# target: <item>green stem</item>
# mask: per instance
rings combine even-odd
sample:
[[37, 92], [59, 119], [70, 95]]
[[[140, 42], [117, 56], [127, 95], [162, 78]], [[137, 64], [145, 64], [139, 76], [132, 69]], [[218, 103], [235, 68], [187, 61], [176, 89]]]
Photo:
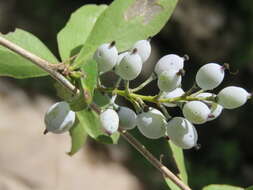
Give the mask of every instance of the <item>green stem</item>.
[[129, 87], [129, 82], [127, 79], [125, 82], [125, 91], [126, 97], [127, 95], [130, 99], [131, 98], [130, 93], [131, 95]]
[[196, 96], [206, 91], [202, 89], [190, 95], [192, 96]]
[[166, 108], [161, 104], [158, 104], [158, 107], [161, 109], [167, 120], [172, 118], [172, 117], [168, 112]]
[[189, 95], [194, 93], [196, 91], [200, 89], [195, 83], [194, 83], [192, 87], [186, 92], [185, 93], [183, 96], [189, 96]]
[[137, 87], [133, 89], [131, 89], [131, 92], [136, 92], [142, 89], [151, 82], [156, 79], [156, 76], [153, 72], [150, 77], [144, 82]]
[[154, 96], [149, 96], [133, 93], [129, 92], [129, 95], [127, 90], [121, 90], [108, 88], [104, 88], [100, 87], [102, 88], [97, 89], [103, 92], [111, 93], [114, 94], [118, 94], [118, 95], [126, 98], [127, 99], [131, 98], [132, 99], [140, 99], [147, 102], [156, 103], [154, 104], [163, 103], [174, 103], [178, 102], [195, 101], [193, 100], [202, 101], [213, 101], [212, 97], [204, 97], [206, 98], [200, 97], [194, 97], [190, 95], [188, 96], [183, 96], [172, 98], [164, 98], [160, 99], [157, 97], [161, 96], [159, 94]]

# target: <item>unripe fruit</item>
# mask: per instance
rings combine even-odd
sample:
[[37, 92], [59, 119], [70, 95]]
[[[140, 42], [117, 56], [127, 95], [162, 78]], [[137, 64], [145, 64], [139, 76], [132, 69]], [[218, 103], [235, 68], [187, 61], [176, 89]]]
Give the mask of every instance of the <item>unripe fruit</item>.
[[107, 109], [101, 113], [99, 117], [102, 128], [109, 134], [110, 134], [110, 135], [118, 130], [119, 124], [119, 118], [117, 112], [112, 109], [108, 108], [110, 109]]
[[133, 51], [125, 55], [117, 67], [117, 72], [120, 77], [125, 80], [132, 80], [136, 78], [141, 72], [142, 68], [142, 62], [141, 58], [137, 52], [137, 49], [134, 49]]
[[223, 89], [219, 92], [217, 96], [218, 102], [218, 104], [222, 105], [224, 108], [228, 109], [232, 109], [237, 108], [243, 105], [247, 102], [247, 100], [250, 96], [250, 94], [244, 89], [240, 87], [232, 86], [230, 86]]
[[129, 130], [134, 128], [136, 125], [137, 116], [135, 112], [127, 107], [125, 107], [121, 106], [120, 108], [119, 106], [119, 110], [118, 112], [120, 127], [123, 129]]
[[58, 134], [63, 133], [69, 130], [73, 125], [75, 121], [75, 112], [71, 111], [70, 108], [69, 104], [67, 102], [61, 101], [63, 102], [58, 102], [51, 106], [48, 110], [46, 114], [45, 113], [44, 121], [46, 125], [46, 129], [45, 133], [48, 132], [56, 133]]
[[[182, 96], [185, 92], [184, 92], [182, 88], [176, 88], [176, 89], [170, 92], [164, 92], [161, 97], [163, 99], [174, 98]], [[162, 103], [164, 106], [169, 107], [175, 107], [178, 106], [174, 103]]]
[[210, 110], [206, 104], [200, 101], [190, 101], [185, 104], [183, 108], [183, 113], [184, 117], [194, 124], [201, 124], [205, 123], [210, 115]]
[[185, 59], [184, 58], [174, 54], [170, 54], [165, 56], [164, 56], [160, 59], [158, 61], [155, 67], [155, 72], [158, 76], [159, 75], [164, 71], [170, 70], [172, 69], [178, 71], [184, 67], [184, 63]]
[[[223, 107], [220, 105], [214, 102], [210, 101], [204, 101], [211, 106], [209, 106], [211, 112], [210, 115], [210, 117], [208, 117], [208, 121], [211, 121], [215, 119], [222, 113]], [[215, 97], [216, 95], [211, 93], [205, 92], [206, 93], [201, 93], [196, 96], [197, 97], [202, 98], [211, 97]]]
[[115, 46], [115, 42], [111, 42], [113, 43], [108, 44], [110, 43], [103, 44], [100, 46], [98, 48], [95, 53], [93, 59], [97, 62], [98, 66], [99, 73], [100, 72], [106, 72], [112, 70], [116, 63], [118, 55], [118, 52]]
[[182, 77], [180, 71], [175, 70], [171, 69], [171, 70], [164, 71], [159, 75], [158, 80], [158, 87], [161, 91], [170, 92], [174, 90], [180, 86], [181, 86]]
[[209, 63], [207, 64], [202, 66], [198, 71], [196, 75], [196, 82], [199, 87], [204, 90], [210, 90], [215, 88], [223, 81], [225, 73], [225, 67], [215, 63]]
[[195, 128], [187, 119], [180, 117], [174, 117], [166, 124], [167, 134], [171, 141], [176, 145], [184, 149], [189, 149], [195, 147], [197, 144], [198, 137], [197, 132]]
[[166, 129], [165, 128], [166, 121], [164, 116], [163, 115], [160, 111], [155, 109], [151, 109], [150, 111], [139, 114], [137, 118], [137, 126], [140, 132], [146, 137], [152, 139], [157, 139], [161, 137], [165, 136]]
[[134, 44], [133, 49], [136, 48], [138, 50], [138, 54], [139, 54], [141, 58], [143, 63], [148, 59], [151, 53], [151, 49], [150, 40], [140, 40], [138, 41]]

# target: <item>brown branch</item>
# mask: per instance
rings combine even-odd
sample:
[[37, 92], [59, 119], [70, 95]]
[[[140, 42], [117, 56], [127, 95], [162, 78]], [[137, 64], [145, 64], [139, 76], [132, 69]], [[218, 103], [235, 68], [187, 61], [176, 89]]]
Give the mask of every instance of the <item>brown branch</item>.
[[[73, 85], [61, 74], [50, 66], [54, 65], [45, 60], [20, 47], [6, 39], [0, 36], [0, 45], [1, 45], [29, 60], [36, 65], [41, 68], [45, 71], [49, 73], [51, 77], [52, 77], [59, 82], [66, 88], [72, 92], [74, 94], [78, 93], [78, 92], [74, 85]], [[126, 131], [120, 130], [122, 137], [126, 140], [137, 150], [156, 168], [166, 177], [170, 179], [172, 181], [182, 190], [192, 190], [186, 185], [175, 175], [165, 166], [150, 153], [139, 141]], [[92, 108], [95, 112], [100, 113], [100, 109], [97, 105], [93, 104], [91, 104], [91, 110]]]
[[164, 165], [147, 150], [145, 146], [140, 143], [140, 142], [129, 133], [123, 130], [120, 130], [121, 136], [126, 140], [137, 150], [156, 168], [163, 174], [165, 178], [168, 178], [173, 182], [182, 190], [191, 190], [190, 187], [189, 187], [185, 184], [175, 175]]
[[75, 86], [70, 83], [66, 78], [55, 69], [53, 69], [53, 65], [54, 65], [43, 59], [26, 50], [19, 46], [18, 46], [10, 41], [0, 36], [0, 45], [1, 45], [20, 55], [25, 58], [29, 60], [36, 65], [45, 71], [50, 74], [50, 76], [54, 78], [56, 80], [66, 88], [72, 92], [75, 92]]

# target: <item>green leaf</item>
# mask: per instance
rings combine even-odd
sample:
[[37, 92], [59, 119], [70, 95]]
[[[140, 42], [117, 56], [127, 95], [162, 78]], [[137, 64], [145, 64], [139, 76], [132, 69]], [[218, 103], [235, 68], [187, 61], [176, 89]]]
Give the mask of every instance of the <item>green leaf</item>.
[[85, 76], [82, 79], [82, 85], [83, 89], [89, 94], [86, 94], [87, 97], [88, 95], [90, 99], [89, 102], [93, 101], [92, 100], [92, 99], [94, 92], [95, 87], [96, 89], [97, 83], [98, 71], [97, 67], [97, 63], [93, 60], [90, 60], [81, 68]]
[[145, 39], [158, 33], [163, 27], [167, 21], [170, 17], [178, 1], [179, 0], [155, 0], [151, 1], [145, 0], [115, 0], [100, 16], [95, 24], [93, 29], [85, 42], [83, 47], [78, 57], [75, 61], [74, 66], [76, 68], [80, 67], [80, 65], [85, 64], [88, 59], [93, 55], [97, 47], [102, 44], [108, 42], [116, 41], [116, 45], [119, 51], [123, 51], [129, 49], [136, 41], [141, 39]]
[[102, 94], [97, 90], [95, 90], [94, 93], [93, 99], [94, 103], [100, 107], [101, 108], [109, 104], [110, 103], [110, 99], [109, 97]]
[[251, 186], [245, 189], [246, 190], [253, 190], [253, 186]]
[[167, 184], [171, 190], [181, 190], [179, 187], [168, 178], [165, 179], [165, 180]]
[[[97, 79], [98, 75], [97, 68], [97, 63], [93, 60], [89, 60], [87, 64], [84, 65], [81, 69], [83, 75], [81, 78], [77, 79], [76, 80], [78, 84], [77, 85], [78, 89], [81, 91], [80, 95], [72, 97], [68, 101], [70, 104], [72, 110], [75, 111], [80, 111], [87, 107], [93, 100], [94, 89], [96, 88], [97, 84]], [[59, 93], [57, 94], [64, 93], [61, 97], [64, 97], [64, 94], [68, 95], [67, 93], [62, 90], [59, 89], [57, 92]]]
[[69, 90], [62, 86], [62, 84], [61, 84], [57, 81], [55, 82], [53, 83], [55, 84], [53, 84], [56, 90], [56, 95], [63, 100], [67, 101], [71, 99], [73, 96], [73, 95]]
[[188, 178], [186, 169], [184, 160], [184, 156], [182, 148], [181, 148], [177, 146], [171, 142], [169, 142], [169, 145], [171, 149], [173, 156], [175, 162], [179, 172], [179, 176], [183, 181], [184, 182], [187, 184], [188, 182]]
[[[182, 181], [186, 184], [188, 184], [188, 179], [187, 172], [185, 167], [183, 151], [181, 148], [175, 145], [171, 142], [169, 141], [168, 143], [170, 147], [171, 153], [173, 157], [175, 163], [177, 167], [179, 173], [177, 174]], [[170, 179], [167, 178], [165, 179], [167, 184], [170, 188], [172, 190], [180, 190], [180, 188], [175, 185]]]
[[76, 95], [66, 101], [69, 103], [69, 104], [71, 108], [71, 110], [77, 112], [87, 108], [88, 106], [88, 102], [86, 100], [86, 95], [85, 97], [84, 92], [81, 88], [81, 93]]
[[72, 127], [69, 132], [70, 132], [71, 140], [71, 149], [69, 153], [67, 153], [71, 156], [75, 154], [77, 152], [82, 148], [86, 141], [87, 133], [86, 133], [84, 125], [77, 120], [75, 124], [76, 125]]
[[108, 135], [104, 133], [101, 127], [98, 116], [94, 111], [90, 110], [82, 110], [84, 111], [77, 112], [77, 116], [81, 124], [85, 127], [85, 131], [86, 131], [88, 135], [94, 139], [103, 143], [110, 144], [116, 144], [119, 138], [119, 133], [114, 133], [113, 135], [109, 136]]
[[[49, 74], [40, 68], [38, 67], [28, 60], [0, 45], [0, 76], [7, 76], [17, 78], [19, 79], [36, 77], [45, 76]], [[30, 33], [27, 32], [20, 29], [16, 29], [15, 32], [9, 33], [5, 35], [1, 34], [0, 35], [28, 51], [52, 63], [57, 63], [58, 61], [55, 57], [45, 45], [36, 37]]]
[[244, 188], [238, 187], [227, 185], [221, 185], [211, 184], [213, 185], [209, 185], [203, 188], [203, 190], [244, 190]]
[[72, 14], [68, 22], [64, 28], [59, 32], [57, 36], [59, 52], [62, 60], [65, 60], [79, 52], [82, 46], [86, 40], [100, 14], [105, 10], [107, 6], [105, 5], [95, 6], [97, 5], [87, 5], [80, 8]]

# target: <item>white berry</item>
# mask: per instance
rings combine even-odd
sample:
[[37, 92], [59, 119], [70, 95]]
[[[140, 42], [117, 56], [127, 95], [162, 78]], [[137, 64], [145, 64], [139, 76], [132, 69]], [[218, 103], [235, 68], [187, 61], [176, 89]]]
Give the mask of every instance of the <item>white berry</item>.
[[161, 137], [165, 136], [166, 129], [165, 128], [166, 121], [164, 116], [163, 115], [160, 111], [155, 109], [151, 109], [150, 111], [139, 114], [137, 118], [137, 126], [140, 132], [146, 137], [152, 139], [157, 139]]
[[119, 124], [119, 118], [117, 112], [112, 109], [108, 108], [110, 109], [107, 109], [101, 113], [99, 117], [102, 128], [109, 134], [112, 134], [118, 130]]
[[158, 78], [158, 87], [161, 91], [170, 92], [174, 90], [180, 86], [181, 86], [182, 77], [180, 71], [175, 70], [171, 69], [171, 70], [164, 71], [161, 73], [160, 74]]
[[[208, 117], [208, 121], [211, 121], [215, 119], [220, 116], [221, 112], [222, 114], [223, 107], [220, 105], [214, 102], [210, 101], [203, 101], [210, 105], [210, 109], [211, 113], [210, 112], [210, 117]], [[206, 93], [201, 93], [196, 96], [196, 97], [203, 98], [211, 97], [215, 97], [216, 95], [211, 93], [205, 92]]]
[[217, 96], [218, 102], [218, 104], [222, 105], [224, 108], [228, 109], [232, 109], [237, 108], [243, 105], [247, 102], [247, 100], [250, 96], [250, 94], [244, 89], [240, 87], [232, 86], [230, 86], [223, 89], [219, 92]]
[[184, 117], [194, 124], [201, 124], [205, 123], [210, 115], [211, 111], [210, 110], [206, 104], [200, 101], [190, 101], [185, 104], [183, 108], [183, 113]]
[[133, 49], [136, 48], [138, 50], [138, 54], [139, 54], [141, 58], [143, 63], [148, 59], [151, 53], [151, 49], [150, 40], [140, 40], [138, 41], [134, 44]]
[[118, 75], [119, 75], [118, 72], [118, 68], [119, 64], [122, 60], [124, 57], [125, 56], [130, 52], [125, 52], [120, 54], [119, 54], [117, 59], [115, 67], [115, 71], [114, 72]]
[[98, 66], [99, 73], [100, 72], [106, 72], [112, 70], [113, 68], [116, 64], [117, 59], [118, 55], [118, 52], [116, 48], [114, 43], [113, 42], [111, 43], [106, 43], [99, 46], [95, 53], [93, 57], [96, 62], [97, 62]]
[[[170, 92], [164, 92], [161, 97], [162, 99], [166, 99], [179, 97], [183, 95], [185, 93], [182, 88], [176, 88], [176, 89]], [[163, 103], [164, 106], [169, 107], [175, 107], [178, 106], [174, 103]]]
[[118, 115], [119, 117], [119, 123], [121, 128], [124, 129], [128, 130], [133, 129], [136, 125], [137, 116], [135, 112], [127, 107], [124, 107], [123, 106], [119, 107]]
[[158, 76], [159, 75], [164, 71], [170, 70], [172, 69], [178, 71], [184, 67], [184, 63], [185, 59], [184, 58], [174, 54], [170, 54], [165, 56], [164, 56], [160, 59], [158, 61], [155, 67], [155, 72]]
[[198, 71], [196, 75], [196, 82], [199, 87], [204, 90], [211, 90], [215, 88], [223, 81], [225, 73], [225, 68], [222, 66], [218, 64], [214, 63], [210, 63], [201, 67]]
[[46, 125], [46, 131], [54, 133], [63, 133], [69, 130], [73, 125], [75, 121], [75, 112], [71, 111], [70, 108], [69, 104], [67, 102], [61, 101], [63, 102], [58, 102], [51, 106], [46, 113], [44, 119], [44, 121]]
[[141, 72], [142, 68], [142, 62], [141, 58], [137, 52], [139, 50], [135, 49], [133, 51], [128, 53], [123, 57], [121, 61], [117, 67], [117, 72], [120, 77], [125, 80], [132, 80], [136, 78]]
[[180, 117], [174, 117], [167, 123], [166, 128], [167, 130], [167, 134], [171, 141], [176, 145], [184, 149], [189, 149], [195, 147], [197, 144], [198, 136], [197, 132], [195, 128], [187, 119]]

